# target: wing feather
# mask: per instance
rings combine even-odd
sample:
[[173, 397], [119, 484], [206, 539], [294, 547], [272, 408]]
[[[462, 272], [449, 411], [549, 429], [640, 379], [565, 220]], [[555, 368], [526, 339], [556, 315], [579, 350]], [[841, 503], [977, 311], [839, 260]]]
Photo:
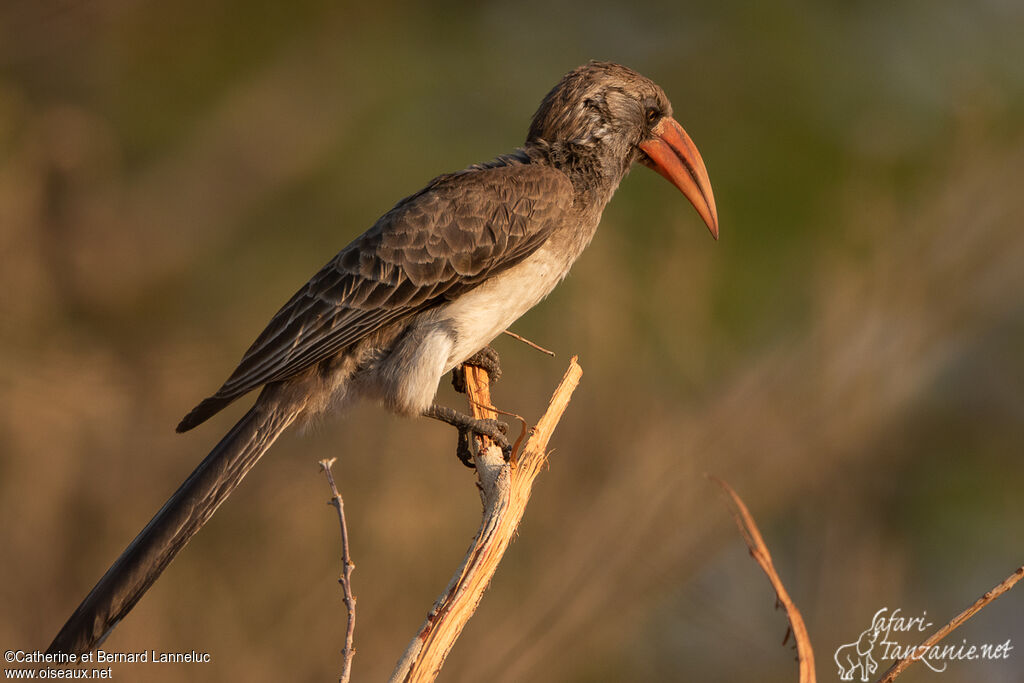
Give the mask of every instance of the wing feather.
[[545, 165], [521, 163], [523, 158], [507, 157], [492, 164], [437, 178], [422, 191], [403, 200], [337, 255], [282, 307], [244, 355], [235, 371], [214, 396], [201, 403], [178, 426], [180, 432], [196, 426], [236, 398], [264, 384], [284, 380], [362, 340], [387, 325], [400, 321], [467, 291], [489, 277], [522, 261], [543, 243], [573, 205], [572, 185], [562, 173]]

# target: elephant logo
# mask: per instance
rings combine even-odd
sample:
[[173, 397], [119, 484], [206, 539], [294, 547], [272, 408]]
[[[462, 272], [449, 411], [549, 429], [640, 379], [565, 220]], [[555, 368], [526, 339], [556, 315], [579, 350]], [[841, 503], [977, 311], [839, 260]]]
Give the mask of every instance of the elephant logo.
[[836, 650], [834, 658], [839, 670], [839, 680], [852, 681], [856, 672], [860, 668], [860, 680], [864, 682], [869, 681], [869, 675], [878, 670], [878, 663], [871, 655], [881, 631], [880, 624], [875, 621], [872, 626], [865, 630], [855, 642], [842, 645]]

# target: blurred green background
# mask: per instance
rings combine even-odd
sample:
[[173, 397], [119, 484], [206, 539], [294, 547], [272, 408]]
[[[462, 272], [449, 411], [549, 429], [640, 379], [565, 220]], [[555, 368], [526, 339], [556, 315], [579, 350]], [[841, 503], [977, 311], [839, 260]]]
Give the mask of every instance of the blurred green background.
[[[103, 571], [243, 410], [245, 401], [185, 437], [172, 432], [179, 417], [221, 383], [271, 314], [322, 264], [395, 202], [438, 175], [518, 147], [539, 100], [566, 71], [594, 57], [623, 62], [661, 83], [707, 162], [719, 207], [722, 239], [715, 244], [686, 200], [654, 173], [637, 168], [617, 193], [594, 242], [561, 288], [513, 329], [560, 354], [552, 360], [506, 337], [497, 341], [506, 374], [494, 390], [497, 405], [536, 420], [571, 354], [579, 354], [585, 377], [555, 437], [550, 470], [539, 480], [521, 532], [440, 677], [445, 681], [792, 681], [797, 674], [784, 617], [705, 472], [725, 477], [743, 496], [760, 522], [784, 582], [809, 623], [821, 681], [837, 680], [832, 652], [856, 638], [882, 606], [943, 622], [1021, 565], [1024, 511], [1024, 4], [1010, 0], [822, 3], [443, 2], [429, 8], [388, 3], [113, 2], [7, 2], [0, 5], [0, 565], [0, 646], [42, 649]], [[343, 632], [337, 526], [316, 461], [334, 455], [349, 517], [358, 600], [356, 680], [383, 680], [448, 579], [477, 527], [479, 504], [471, 473], [454, 458], [454, 433], [430, 420], [399, 420], [365, 406], [283, 438], [105, 644], [109, 650], [209, 651], [210, 665], [115, 666], [118, 681], [331, 680], [338, 672]], [[1012, 591], [955, 634], [952, 641], [1015, 643], [1009, 661], [952, 663], [943, 675], [916, 666], [901, 681], [1024, 681], [1024, 594]], [[446, 384], [440, 400], [461, 404]]]

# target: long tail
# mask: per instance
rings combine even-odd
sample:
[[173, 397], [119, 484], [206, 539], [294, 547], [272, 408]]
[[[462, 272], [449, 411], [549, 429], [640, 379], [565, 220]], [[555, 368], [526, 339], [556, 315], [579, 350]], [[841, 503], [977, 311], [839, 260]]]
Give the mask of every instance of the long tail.
[[273, 400], [265, 392], [253, 407], [218, 444], [179, 488], [108, 570], [71, 616], [49, 646], [48, 652], [81, 653], [95, 648], [134, 606], [193, 535], [197, 533], [276, 439], [296, 418], [298, 411]]

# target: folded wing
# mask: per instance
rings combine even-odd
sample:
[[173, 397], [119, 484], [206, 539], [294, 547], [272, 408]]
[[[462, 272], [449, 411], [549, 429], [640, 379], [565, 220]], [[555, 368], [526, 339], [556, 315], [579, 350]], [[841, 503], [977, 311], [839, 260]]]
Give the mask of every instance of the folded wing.
[[435, 179], [424, 190], [403, 200], [327, 264], [283, 306], [244, 355], [237, 368], [216, 394], [196, 406], [176, 428], [183, 432], [203, 422], [233, 400], [264, 384], [284, 380], [356, 343], [385, 326], [403, 320], [468, 291], [489, 277], [517, 264], [536, 250], [573, 205], [572, 187], [565, 175], [549, 167], [504, 159], [499, 165], [476, 167]]

